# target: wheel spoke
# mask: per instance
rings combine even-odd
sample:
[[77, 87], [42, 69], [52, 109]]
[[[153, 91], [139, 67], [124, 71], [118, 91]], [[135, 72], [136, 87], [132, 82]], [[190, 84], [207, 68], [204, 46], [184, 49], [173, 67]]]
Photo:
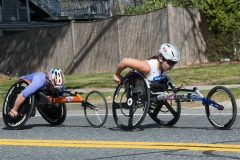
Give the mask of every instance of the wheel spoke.
[[177, 113], [167, 101], [164, 103], [167, 108], [172, 114], [174, 117], [178, 114]]

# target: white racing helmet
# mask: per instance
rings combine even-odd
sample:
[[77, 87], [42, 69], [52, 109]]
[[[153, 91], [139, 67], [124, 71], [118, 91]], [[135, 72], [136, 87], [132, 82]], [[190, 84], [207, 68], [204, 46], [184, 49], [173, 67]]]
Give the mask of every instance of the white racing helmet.
[[49, 81], [50, 85], [54, 87], [55, 88], [61, 89], [63, 87], [65, 80], [64, 74], [63, 73], [61, 69], [57, 69], [53, 68], [49, 73]]
[[180, 52], [176, 46], [172, 44], [168, 43], [163, 43], [165, 44], [162, 44], [159, 50], [159, 55], [162, 55], [166, 60], [170, 60], [175, 62], [177, 63], [180, 59]]

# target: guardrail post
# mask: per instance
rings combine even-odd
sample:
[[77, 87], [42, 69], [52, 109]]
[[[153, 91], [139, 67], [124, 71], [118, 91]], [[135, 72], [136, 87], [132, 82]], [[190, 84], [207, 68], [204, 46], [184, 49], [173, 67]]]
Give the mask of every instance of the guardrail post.
[[91, 2], [92, 1], [88, 0], [88, 12], [89, 16], [91, 13]]
[[0, 22], [2, 22], [2, 10], [0, 5]]

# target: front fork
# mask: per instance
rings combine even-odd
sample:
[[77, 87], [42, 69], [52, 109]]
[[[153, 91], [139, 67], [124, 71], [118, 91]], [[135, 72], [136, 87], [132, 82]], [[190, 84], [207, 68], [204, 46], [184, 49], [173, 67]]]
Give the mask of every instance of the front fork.
[[217, 103], [216, 102], [209, 99], [207, 99], [204, 97], [203, 96], [202, 101], [203, 105], [206, 106], [206, 104], [210, 105], [219, 110], [223, 110], [225, 108], [223, 106]]
[[84, 109], [86, 109], [88, 106], [90, 109], [97, 110], [99, 109], [95, 106], [91, 104], [90, 103], [83, 100], [82, 102], [81, 102]]

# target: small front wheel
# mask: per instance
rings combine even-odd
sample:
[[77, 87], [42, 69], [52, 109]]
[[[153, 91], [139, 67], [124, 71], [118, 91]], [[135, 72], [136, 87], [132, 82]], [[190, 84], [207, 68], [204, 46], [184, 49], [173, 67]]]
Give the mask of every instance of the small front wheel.
[[94, 127], [98, 128], [104, 125], [107, 119], [108, 113], [108, 105], [106, 100], [104, 96], [101, 92], [95, 90], [88, 93], [85, 99], [82, 103], [84, 110], [85, 116], [90, 125]]
[[212, 103], [217, 103], [221, 105], [221, 107], [217, 108], [214, 107], [209, 105], [210, 104], [205, 104], [205, 108], [207, 117], [210, 123], [217, 129], [223, 130], [228, 129], [232, 126], [236, 118], [237, 112], [237, 107], [235, 99], [233, 95], [230, 90], [222, 86], [216, 86], [210, 90], [206, 98], [206, 99], [211, 100], [214, 102]]

